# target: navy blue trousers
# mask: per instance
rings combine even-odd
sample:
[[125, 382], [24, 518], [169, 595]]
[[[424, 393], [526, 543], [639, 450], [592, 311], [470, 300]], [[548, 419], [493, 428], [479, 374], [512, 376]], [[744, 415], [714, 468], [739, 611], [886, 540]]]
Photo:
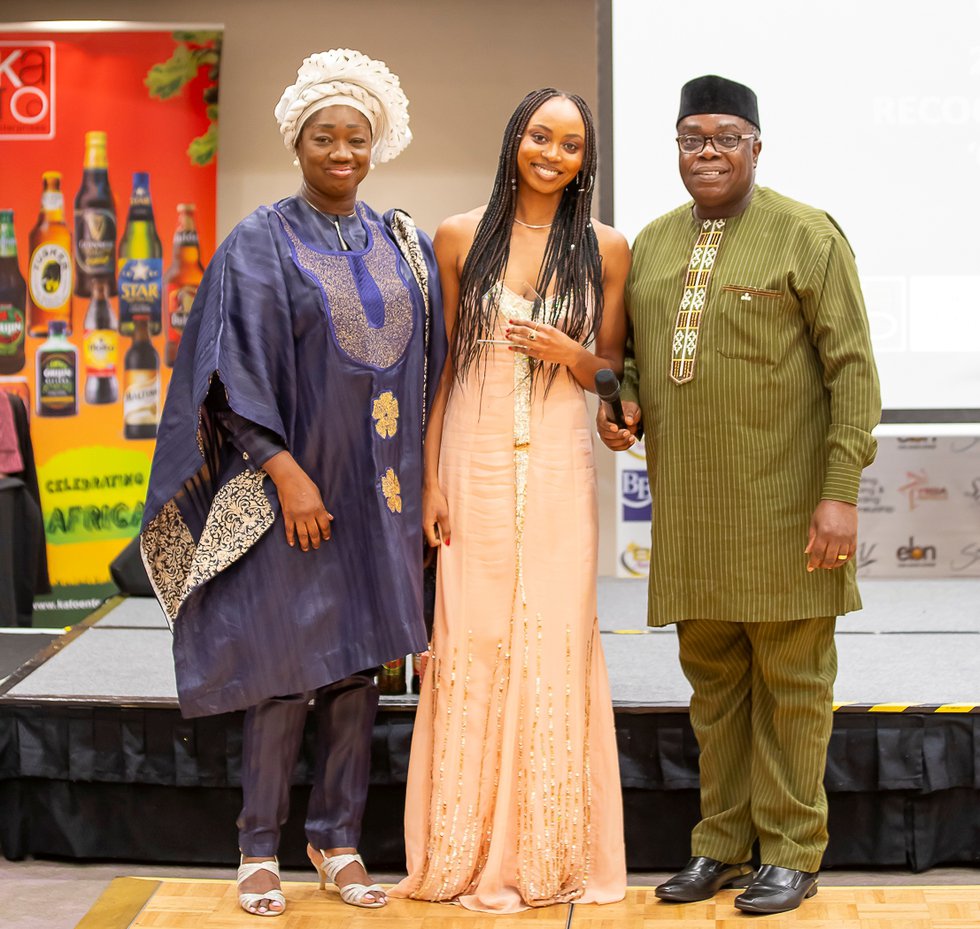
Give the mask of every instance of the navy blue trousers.
[[358, 846], [368, 787], [372, 734], [378, 703], [378, 694], [373, 671], [365, 671], [311, 692], [270, 699], [247, 709], [244, 722], [242, 772], [243, 806], [238, 822], [240, 850], [246, 857], [273, 857], [278, 851], [280, 829], [288, 817], [290, 784], [300, 749], [309, 703], [313, 699], [316, 724], [316, 747], [313, 783], [307, 813], [305, 829], [308, 842], [316, 849]]

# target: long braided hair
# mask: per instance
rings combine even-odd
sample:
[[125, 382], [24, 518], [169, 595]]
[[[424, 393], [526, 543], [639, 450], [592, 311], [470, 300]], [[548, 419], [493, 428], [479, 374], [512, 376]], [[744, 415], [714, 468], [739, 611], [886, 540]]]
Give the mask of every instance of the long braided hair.
[[[479, 342], [493, 333], [498, 307], [499, 290], [494, 287], [501, 282], [509, 257], [511, 237], [517, 202], [517, 151], [531, 117], [538, 108], [553, 97], [563, 97], [573, 102], [581, 114], [585, 128], [584, 154], [580, 175], [564, 188], [549, 235], [535, 289], [544, 298], [554, 280], [556, 297], [551, 303], [535, 300], [532, 310], [532, 319], [560, 326], [569, 337], [586, 345], [592, 343], [602, 319], [601, 257], [591, 219], [592, 192], [597, 162], [594, 121], [590, 109], [581, 97], [546, 87], [528, 94], [513, 113], [505, 130], [495, 180], [488, 206], [478, 225], [461, 273], [459, 307], [451, 348], [456, 374], [459, 381], [472, 365], [485, 366], [487, 345]], [[549, 387], [558, 372], [558, 365], [550, 365], [545, 384]], [[531, 375], [534, 379], [540, 366], [531, 359]], [[498, 295], [485, 300], [489, 292]]]

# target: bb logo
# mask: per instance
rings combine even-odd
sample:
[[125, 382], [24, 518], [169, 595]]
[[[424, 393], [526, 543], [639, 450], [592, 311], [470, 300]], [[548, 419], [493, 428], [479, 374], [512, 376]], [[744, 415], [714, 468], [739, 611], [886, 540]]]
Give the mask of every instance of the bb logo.
[[652, 517], [651, 497], [648, 474], [645, 470], [630, 469], [622, 471], [620, 487], [623, 503], [622, 520], [627, 521], [650, 521]]
[[55, 47], [52, 41], [0, 41], [0, 140], [54, 139], [55, 119]]
[[934, 567], [937, 559], [937, 550], [935, 546], [918, 544], [914, 541], [914, 537], [910, 537], [908, 545], [899, 547], [895, 553], [900, 567]]

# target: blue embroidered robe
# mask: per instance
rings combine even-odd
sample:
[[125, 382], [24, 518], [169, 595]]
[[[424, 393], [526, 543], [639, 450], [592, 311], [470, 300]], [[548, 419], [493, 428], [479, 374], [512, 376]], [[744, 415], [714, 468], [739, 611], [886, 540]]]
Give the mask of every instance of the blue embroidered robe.
[[[437, 383], [445, 355], [445, 338], [437, 271], [429, 240], [398, 210], [381, 216], [361, 202], [356, 205], [368, 246], [351, 252], [328, 248], [327, 220], [294, 197], [258, 209], [233, 229], [208, 266], [185, 330], [160, 426], [144, 514], [142, 553], [155, 589], [172, 622], [180, 708], [187, 717], [242, 709], [270, 697], [307, 691], [425, 647], [421, 585], [421, 497], [423, 411]], [[278, 436], [318, 487], [332, 520], [332, 538], [309, 552], [287, 546], [275, 486], [219, 430], [213, 408], [226, 408]]]

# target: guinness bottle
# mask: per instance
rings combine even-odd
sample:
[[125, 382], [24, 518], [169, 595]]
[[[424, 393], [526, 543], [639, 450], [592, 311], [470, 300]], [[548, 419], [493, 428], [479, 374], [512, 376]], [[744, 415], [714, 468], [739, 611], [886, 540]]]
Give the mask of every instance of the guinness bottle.
[[200, 257], [200, 249], [194, 217], [195, 204], [179, 204], [178, 209], [178, 223], [173, 242], [173, 263], [165, 275], [166, 289], [166, 301], [164, 323], [166, 338], [164, 358], [167, 366], [173, 367], [181, 337], [204, 271]]
[[0, 210], [0, 374], [15, 374], [23, 368], [25, 363], [26, 301], [26, 283], [18, 265], [16, 243], [13, 220], [14, 215], [12, 210]]
[[48, 171], [43, 174], [42, 208], [37, 222], [29, 236], [30, 261], [28, 278], [29, 292], [29, 335], [41, 338], [48, 333], [50, 321], [63, 321], [65, 334], [71, 334], [71, 321], [70, 317], [72, 285], [71, 234], [65, 221], [60, 172]]
[[126, 226], [119, 248], [118, 270], [119, 308], [119, 326], [121, 334], [132, 335], [136, 317], [146, 317], [151, 335], [161, 332], [162, 272], [162, 247], [156, 230], [149, 189], [149, 175], [143, 171], [133, 174], [133, 186]]
[[159, 356], [150, 341], [148, 318], [139, 315], [133, 322], [134, 338], [124, 358], [125, 380], [123, 405], [124, 435], [126, 439], [150, 439], [156, 436], [159, 411], [160, 388], [159, 365]]
[[117, 321], [108, 297], [108, 280], [101, 278], [96, 278], [91, 281], [92, 297], [84, 321], [84, 334], [83, 353], [86, 376], [85, 387], [85, 402], [94, 405], [114, 403], [118, 398], [117, 362], [118, 346]]
[[75, 293], [81, 296], [92, 296], [92, 281], [101, 280], [108, 282], [108, 295], [116, 295], [116, 211], [108, 177], [106, 133], [98, 130], [85, 133], [85, 148], [82, 183], [74, 202], [75, 244]]

